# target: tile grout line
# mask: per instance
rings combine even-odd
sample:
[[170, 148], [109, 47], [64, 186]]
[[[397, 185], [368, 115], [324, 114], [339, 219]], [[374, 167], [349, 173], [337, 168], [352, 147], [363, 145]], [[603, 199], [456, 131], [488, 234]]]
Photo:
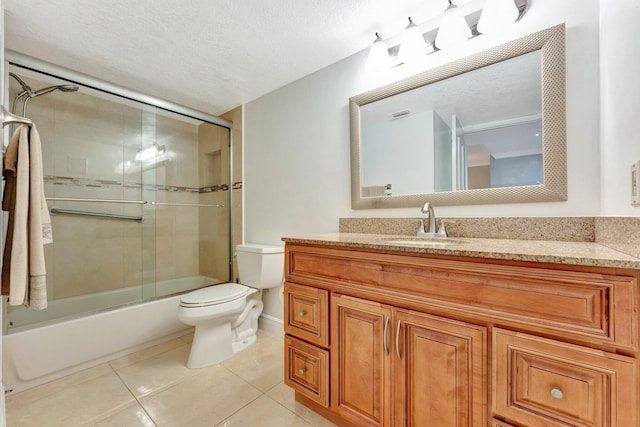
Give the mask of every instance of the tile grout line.
[[268, 392], [274, 389], [280, 385], [280, 383], [278, 383], [270, 388], [267, 392], [264, 393], [264, 395], [273, 401], [281, 406], [285, 409], [290, 412], [295, 416], [301, 419], [312, 427], [313, 427], [313, 424], [312, 424], [300, 415], [286, 406], [286, 405], [280, 402], [272, 397], [268, 395]]
[[264, 395], [266, 394], [263, 392], [248, 381], [241, 377], [230, 369], [224, 366], [224, 361], [218, 364], [218, 365], [226, 370], [231, 374], [251, 387], [257, 390], [260, 394], [255, 398], [248, 402], [244, 405], [223, 419], [218, 423], [213, 427], [222, 426], [225, 422], [225, 421], [229, 419], [235, 415], [235, 414], [244, 409]]
[[146, 409], [142, 403], [137, 397], [135, 394], [129, 387], [116, 370], [112, 367], [110, 363], [108, 362], [109, 366], [133, 398], [134, 400], [152, 422], [154, 426], [158, 426], [158, 425], [151, 415], [148, 413]]
[[[138, 398], [135, 394], [109, 362], [107, 363], [111, 369], [126, 388], [136, 402], [155, 426], [159, 426], [156, 421], [147, 410], [142, 399], [156, 394], [165, 391], [170, 388], [189, 380], [198, 374], [195, 372], [185, 377], [174, 383], [168, 385]], [[264, 392], [225, 366], [223, 361], [217, 365], [224, 369], [229, 373], [237, 378], [260, 393], [255, 399], [253, 399], [229, 415], [222, 419], [218, 425], [223, 423], [228, 419], [261, 397], [266, 396], [266, 392]], [[146, 360], [161, 356], [161, 355], [176, 349], [174, 348], [142, 360]], [[191, 345], [183, 341], [184, 345], [189, 346]]]
[[[146, 415], [154, 424], [156, 426], [158, 425], [154, 419], [144, 406], [141, 400], [143, 398], [165, 390], [176, 384], [180, 383], [181, 381], [175, 383], [159, 389], [138, 398], [135, 393], [127, 384], [116, 369], [111, 365], [112, 361], [118, 359], [114, 359], [107, 362], [108, 365], [118, 378], [127, 390], [132, 396], [134, 400], [143, 411]], [[155, 358], [181, 347], [182, 346], [188, 346], [190, 345], [183, 340], [181, 340], [182, 336], [177, 338], [184, 343], [180, 346], [174, 348], [168, 349], [162, 352], [147, 358], [139, 360], [129, 365], [122, 367], [124, 368], [135, 365], [137, 363], [147, 360]], [[191, 377], [192, 375], [188, 376]]]

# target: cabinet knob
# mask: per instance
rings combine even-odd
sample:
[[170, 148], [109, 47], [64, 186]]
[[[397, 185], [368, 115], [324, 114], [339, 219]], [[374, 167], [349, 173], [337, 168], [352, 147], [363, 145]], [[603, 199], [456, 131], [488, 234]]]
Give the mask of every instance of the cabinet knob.
[[299, 316], [300, 317], [306, 316], [305, 315], [306, 313], [303, 309], [301, 312], [300, 310], [298, 314]]
[[563, 399], [564, 396], [562, 390], [559, 388], [555, 387], [551, 389], [551, 393], [550, 391], [552, 397], [559, 400]]
[[305, 368], [300, 368], [302, 369], [298, 369], [300, 370], [298, 371], [300, 375], [305, 375], [303, 374], [307, 371], [306, 370]]

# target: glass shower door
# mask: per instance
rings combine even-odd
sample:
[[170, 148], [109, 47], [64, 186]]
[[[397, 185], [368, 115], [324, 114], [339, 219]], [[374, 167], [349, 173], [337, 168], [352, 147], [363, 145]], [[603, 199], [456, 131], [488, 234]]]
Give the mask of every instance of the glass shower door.
[[224, 127], [80, 85], [77, 90], [54, 90], [28, 100], [20, 96], [24, 84], [36, 89], [70, 84], [68, 81], [12, 65], [11, 70], [18, 78], [10, 78], [10, 97], [36, 124], [42, 139], [44, 186], [53, 225], [53, 243], [45, 246], [49, 307], [41, 312], [20, 306], [7, 308], [8, 333], [27, 329], [43, 322], [56, 321], [119, 306], [174, 294], [230, 280], [230, 131]]

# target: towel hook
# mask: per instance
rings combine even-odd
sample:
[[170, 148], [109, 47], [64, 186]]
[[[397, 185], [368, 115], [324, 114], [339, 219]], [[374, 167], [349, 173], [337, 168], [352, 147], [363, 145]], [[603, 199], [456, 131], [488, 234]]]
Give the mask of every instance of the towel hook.
[[33, 124], [32, 120], [24, 117], [18, 116], [7, 111], [5, 107], [1, 105], [0, 112], [0, 120], [3, 127], [9, 124], [23, 124], [31, 126]]

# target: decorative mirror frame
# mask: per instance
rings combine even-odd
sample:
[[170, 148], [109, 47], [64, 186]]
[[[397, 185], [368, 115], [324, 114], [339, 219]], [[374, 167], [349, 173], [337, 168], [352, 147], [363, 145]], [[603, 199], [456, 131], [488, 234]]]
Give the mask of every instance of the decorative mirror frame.
[[[350, 98], [351, 178], [352, 209], [417, 207], [429, 202], [437, 206], [567, 201], [566, 114], [565, 83], [565, 25], [561, 24], [438, 67]], [[543, 154], [543, 184], [523, 186], [466, 190], [419, 194], [362, 197], [361, 185], [361, 152], [360, 107], [369, 103], [518, 56], [541, 50]]]

